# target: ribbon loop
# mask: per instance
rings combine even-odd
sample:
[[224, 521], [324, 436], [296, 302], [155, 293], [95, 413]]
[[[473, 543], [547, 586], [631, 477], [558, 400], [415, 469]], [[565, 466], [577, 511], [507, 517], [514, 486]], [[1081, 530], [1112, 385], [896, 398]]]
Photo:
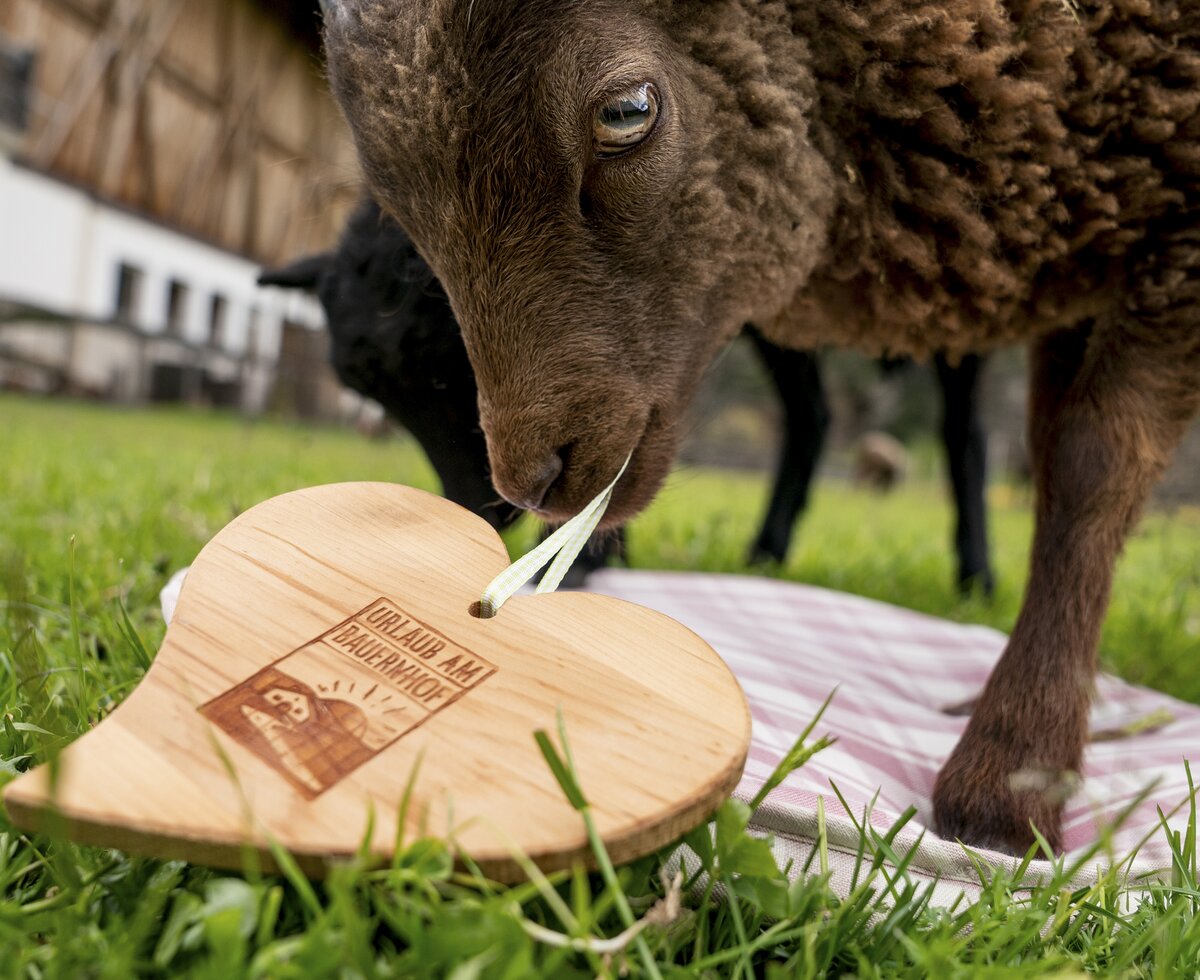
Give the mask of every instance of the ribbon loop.
[[615, 486], [625, 471], [632, 453], [626, 459], [613, 481], [574, 517], [567, 521], [537, 546], [510, 565], [490, 582], [481, 595], [478, 618], [493, 618], [504, 603], [549, 562], [550, 566], [536, 589], [537, 594], [554, 591], [591, 536], [607, 508]]

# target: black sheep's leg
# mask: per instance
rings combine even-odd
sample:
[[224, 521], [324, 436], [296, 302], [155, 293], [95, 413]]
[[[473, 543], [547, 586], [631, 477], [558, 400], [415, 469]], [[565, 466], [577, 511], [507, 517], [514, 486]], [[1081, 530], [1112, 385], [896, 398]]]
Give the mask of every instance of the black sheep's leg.
[[796, 520], [808, 504], [809, 490], [823, 446], [830, 419], [821, 380], [817, 354], [812, 351], [782, 349], [769, 342], [750, 326], [748, 332], [781, 400], [783, 411], [783, 440], [769, 507], [748, 559], [751, 564], [785, 561]]
[[986, 436], [979, 409], [979, 380], [984, 362], [981, 356], [967, 355], [953, 367], [941, 354], [934, 359], [943, 397], [942, 433], [957, 513], [955, 543], [958, 564], [957, 579], [960, 591], [965, 595], [978, 586], [986, 596], [992, 596], [994, 585], [988, 546], [986, 499]]
[[443, 496], [482, 517], [498, 530], [508, 527], [523, 512], [502, 499], [492, 486], [488, 473], [486, 442], [476, 420], [474, 402], [455, 397], [457, 392], [447, 389], [415, 392], [411, 388], [405, 391], [406, 398], [389, 398], [383, 402], [385, 409], [408, 430], [422, 448], [441, 482]]

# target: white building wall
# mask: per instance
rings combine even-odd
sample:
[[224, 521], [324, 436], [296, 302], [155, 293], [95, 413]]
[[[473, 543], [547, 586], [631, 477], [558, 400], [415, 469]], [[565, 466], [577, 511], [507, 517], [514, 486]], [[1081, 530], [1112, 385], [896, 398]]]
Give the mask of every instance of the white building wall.
[[114, 317], [119, 263], [141, 270], [142, 282], [132, 320], [145, 332], [152, 334], [166, 330], [169, 282], [175, 278], [188, 288], [183, 338], [201, 346], [209, 341], [211, 295], [219, 292], [227, 301], [222, 347], [237, 356], [246, 352], [252, 318], [257, 320], [257, 355], [268, 362], [278, 359], [284, 318], [319, 330], [324, 323], [320, 306], [314, 299], [298, 292], [258, 287], [255, 281], [260, 269], [255, 263], [94, 200], [84, 192], [17, 165], [0, 154], [0, 297], [76, 317], [105, 320]]
[[82, 232], [88, 225], [88, 202], [84, 195], [15, 167], [9, 160], [0, 155], [0, 294], [15, 300], [66, 312], [77, 309], [81, 275], [86, 264], [83, 257], [86, 245]]

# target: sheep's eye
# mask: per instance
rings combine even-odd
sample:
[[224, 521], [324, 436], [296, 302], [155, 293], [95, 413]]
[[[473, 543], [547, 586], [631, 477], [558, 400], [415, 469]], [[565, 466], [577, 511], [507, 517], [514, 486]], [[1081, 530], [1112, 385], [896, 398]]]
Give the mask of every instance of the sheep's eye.
[[644, 140], [654, 128], [659, 109], [658, 92], [652, 83], [642, 83], [620, 93], [602, 105], [596, 112], [594, 119], [594, 132], [596, 153], [603, 157], [619, 155]]

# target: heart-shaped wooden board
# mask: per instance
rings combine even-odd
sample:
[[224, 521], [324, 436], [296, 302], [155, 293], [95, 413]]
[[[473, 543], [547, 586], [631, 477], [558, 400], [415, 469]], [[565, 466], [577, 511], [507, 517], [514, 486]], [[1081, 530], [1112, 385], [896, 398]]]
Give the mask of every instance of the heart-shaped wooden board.
[[494, 878], [520, 878], [513, 846], [547, 871], [589, 858], [585, 830], [534, 742], [534, 730], [554, 732], [560, 707], [580, 783], [613, 860], [626, 861], [662, 846], [712, 813], [741, 775], [749, 744], [750, 717], [741, 689], [718, 655], [695, 634], [659, 613], [609, 597], [572, 593], [514, 597], [492, 619], [477, 619], [469, 610], [485, 585], [509, 563], [504, 544], [484, 520], [432, 494], [391, 484], [351, 483], [305, 489], [268, 500], [235, 519], [204, 548], [190, 571], [158, 656], [140, 685], [113, 714], [62, 752], [53, 795], [46, 765], [8, 785], [4, 798], [12, 819], [26, 829], [55, 826], [81, 842], [223, 866], [242, 867], [247, 844], [264, 851], [270, 837], [292, 852], [305, 872], [315, 875], [360, 848], [373, 810], [372, 851], [384, 857], [393, 851], [401, 801], [414, 766], [420, 762], [404, 830], [407, 841], [422, 831], [451, 840]]

